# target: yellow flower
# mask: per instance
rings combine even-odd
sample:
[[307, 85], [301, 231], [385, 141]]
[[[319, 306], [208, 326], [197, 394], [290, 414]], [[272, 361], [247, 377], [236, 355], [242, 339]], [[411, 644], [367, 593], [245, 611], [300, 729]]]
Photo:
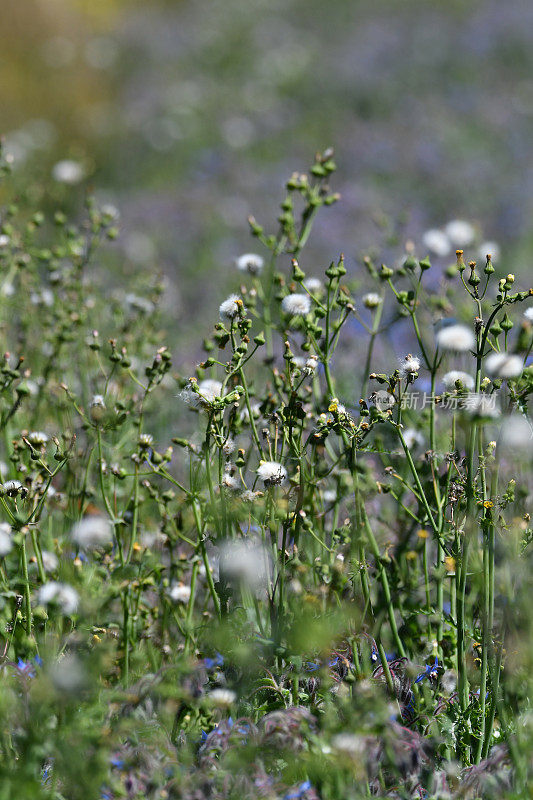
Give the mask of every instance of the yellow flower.
[[417, 532], [417, 536], [421, 539], [427, 539], [429, 536], [429, 534], [427, 530], [425, 529], [419, 529]]
[[449, 572], [454, 572], [455, 570], [455, 563], [456, 563], [454, 558], [450, 556], [447, 556], [444, 561], [446, 570]]
[[492, 508], [494, 504], [493, 503], [493, 502], [489, 500], [485, 500], [483, 504], [484, 508], [487, 509]]

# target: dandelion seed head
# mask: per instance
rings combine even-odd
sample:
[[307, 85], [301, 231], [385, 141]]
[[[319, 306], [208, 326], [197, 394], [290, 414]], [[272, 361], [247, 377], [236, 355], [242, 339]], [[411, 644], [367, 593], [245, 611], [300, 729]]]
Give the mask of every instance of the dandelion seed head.
[[499, 260], [501, 250], [499, 245], [497, 242], [488, 240], [490, 241], [484, 241], [480, 246], [478, 250], [478, 256], [480, 260], [485, 260], [487, 255], [491, 255], [491, 259], [495, 261]]
[[493, 352], [486, 358], [485, 363], [486, 372], [489, 376], [495, 378], [508, 379], [520, 376], [524, 367], [522, 357], [505, 352]]
[[518, 451], [524, 451], [528, 452], [533, 450], [533, 426], [526, 417], [517, 413], [508, 417], [503, 421], [498, 442], [499, 446], [510, 453]]
[[111, 544], [112, 540], [112, 527], [109, 519], [98, 514], [92, 514], [85, 517], [75, 524], [70, 533], [72, 541], [82, 549], [88, 550], [93, 549]]
[[454, 247], [466, 247], [472, 244], [476, 235], [474, 227], [469, 221], [456, 219], [449, 222], [445, 227], [445, 232]]
[[250, 538], [227, 540], [221, 544], [219, 555], [219, 575], [228, 581], [242, 583], [251, 589], [254, 593], [264, 591], [268, 585], [272, 570], [272, 560], [270, 552], [262, 543]]
[[465, 389], [470, 391], [474, 389], [475, 383], [473, 376], [463, 371], [453, 370], [446, 373], [442, 379], [446, 389], [453, 390], [457, 381], [460, 381]]
[[81, 182], [85, 175], [85, 171], [83, 167], [79, 162], [69, 159], [65, 159], [58, 162], [53, 166], [52, 173], [53, 179], [57, 182], [69, 185], [75, 185]]
[[474, 349], [476, 342], [474, 332], [463, 324], [452, 324], [441, 327], [436, 334], [436, 343], [441, 349], [459, 352], [465, 352]]
[[11, 550], [13, 545], [12, 540], [12, 530], [8, 523], [2, 522], [0, 525], [0, 557], [6, 556]]
[[285, 296], [282, 301], [282, 308], [285, 313], [291, 316], [305, 316], [310, 312], [311, 306], [311, 298], [306, 294], [297, 293], [291, 294]]
[[524, 315], [525, 319], [529, 322], [533, 322], [533, 306], [525, 310]]
[[315, 277], [307, 277], [303, 282], [303, 284], [310, 293], [314, 295], [319, 295], [323, 290], [323, 283], [319, 278]]
[[422, 239], [423, 244], [430, 252], [439, 257], [447, 257], [451, 252], [451, 244], [449, 239], [445, 232], [439, 229], [429, 229], [423, 234]]
[[241, 297], [236, 294], [232, 294], [220, 305], [219, 310], [220, 317], [223, 319], [232, 320], [238, 315], [240, 306], [244, 308]]
[[169, 598], [176, 604], [188, 604], [191, 594], [191, 587], [181, 582], [176, 582], [178, 583], [173, 583], [169, 589], [168, 594]]
[[287, 471], [281, 463], [274, 461], [262, 461], [257, 470], [257, 474], [266, 486], [282, 485], [287, 480]]
[[404, 377], [418, 373], [420, 366], [420, 359], [412, 354], [408, 354], [406, 357], [400, 360], [400, 375]]
[[409, 428], [404, 431], [403, 436], [405, 442], [408, 449], [411, 450], [424, 445], [425, 441], [424, 437], [422, 433], [413, 428]]
[[42, 553], [42, 559], [43, 567], [45, 572], [55, 572], [58, 566], [59, 562], [58, 558], [54, 552], [44, 550]]
[[239, 271], [253, 275], [258, 275], [262, 271], [264, 264], [264, 259], [259, 255], [252, 253], [247, 253], [242, 255], [236, 260], [236, 264]]
[[63, 613], [67, 615], [75, 613], [78, 607], [79, 601], [79, 596], [76, 590], [68, 584], [62, 583], [55, 581], [51, 581], [42, 585], [38, 592], [37, 598], [39, 604], [46, 606], [52, 603], [57, 604]]
[[208, 694], [208, 698], [211, 703], [217, 707], [222, 708], [229, 708], [235, 701], [237, 696], [235, 692], [226, 688], [215, 688]]

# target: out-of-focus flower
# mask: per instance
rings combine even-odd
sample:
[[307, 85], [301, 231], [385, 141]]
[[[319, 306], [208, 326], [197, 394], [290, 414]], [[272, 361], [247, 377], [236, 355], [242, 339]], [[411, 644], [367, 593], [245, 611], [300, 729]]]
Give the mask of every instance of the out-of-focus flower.
[[441, 257], [445, 257], [449, 255], [451, 251], [451, 244], [448, 237], [444, 231], [437, 229], [430, 229], [422, 235], [422, 242], [427, 249], [437, 256]]
[[77, 693], [84, 686], [86, 677], [84, 669], [79, 657], [71, 653], [67, 653], [58, 659], [51, 667], [49, 671], [49, 675], [56, 690], [62, 692], [69, 694]]
[[98, 514], [94, 514], [85, 517], [74, 525], [71, 531], [71, 538], [81, 549], [94, 549], [100, 547], [104, 547], [112, 542], [112, 527], [109, 519]]
[[455, 388], [456, 381], [460, 381], [464, 388], [470, 391], [474, 389], [475, 383], [473, 376], [462, 371], [453, 370], [446, 373], [443, 377], [443, 382], [447, 390], [451, 390]]
[[214, 705], [220, 708], [226, 708], [231, 706], [235, 701], [237, 696], [235, 692], [226, 688], [214, 688], [208, 695], [209, 701]]
[[499, 417], [499, 408], [495, 395], [488, 395], [484, 393], [470, 393], [464, 397], [462, 405], [475, 419], [495, 419]]
[[33, 431], [28, 434], [27, 438], [30, 443], [36, 447], [44, 447], [49, 440], [49, 438], [47, 434], [41, 431]]
[[478, 250], [478, 256], [480, 260], [485, 260], [487, 255], [490, 255], [493, 261], [497, 261], [500, 256], [500, 247], [497, 242], [493, 241], [484, 241], [480, 246]]
[[292, 316], [306, 316], [309, 312], [311, 308], [311, 302], [310, 297], [306, 294], [296, 293], [294, 294], [290, 294], [285, 296], [282, 301], [282, 308], [285, 313]]
[[504, 352], [493, 352], [486, 358], [485, 365], [487, 373], [490, 377], [495, 377], [505, 379], [517, 377], [523, 372], [523, 360], [520, 356]]
[[368, 309], [374, 309], [379, 306], [383, 299], [376, 293], [371, 292], [364, 295], [362, 299], [363, 305]]
[[238, 294], [232, 294], [220, 305], [219, 310], [220, 317], [223, 319], [231, 320], [237, 316], [239, 312], [239, 307], [243, 307], [242, 300]]
[[362, 736], [351, 733], [341, 733], [334, 736], [331, 741], [331, 747], [339, 753], [353, 757], [360, 757], [364, 756], [367, 746], [366, 739]]
[[40, 604], [46, 606], [53, 603], [57, 604], [63, 613], [69, 615], [75, 613], [78, 607], [79, 601], [79, 596], [77, 592], [74, 588], [67, 584], [55, 581], [51, 581], [42, 585], [38, 592], [37, 599]]
[[403, 436], [406, 445], [409, 450], [414, 449], [417, 447], [422, 447], [425, 442], [424, 436], [420, 432], [413, 428], [409, 428], [404, 431]]
[[319, 278], [315, 277], [307, 277], [302, 283], [311, 294], [316, 295], [320, 294], [323, 290], [323, 283]]
[[533, 323], [533, 306], [525, 310], [524, 315], [525, 319], [528, 321]]
[[6, 555], [11, 551], [12, 547], [12, 537], [11, 539], [12, 530], [8, 523], [4, 522], [0, 522], [0, 557], [4, 557]]
[[244, 273], [248, 273], [252, 275], [258, 275], [262, 271], [264, 264], [264, 259], [259, 255], [252, 253], [247, 253], [240, 256], [236, 261], [237, 268]]
[[467, 221], [455, 219], [449, 222], [445, 227], [445, 232], [454, 247], [465, 247], [471, 245], [475, 238], [475, 230], [472, 224]]
[[287, 480], [287, 471], [283, 465], [274, 461], [262, 461], [257, 469], [257, 473], [260, 479], [267, 486], [281, 485]]
[[221, 545], [218, 562], [220, 578], [230, 582], [241, 582], [250, 588], [253, 592], [258, 592], [267, 588], [270, 579], [272, 568], [270, 553], [261, 543], [253, 539], [245, 538], [241, 539], [227, 540]]
[[457, 352], [465, 352], [473, 349], [476, 342], [474, 332], [463, 324], [452, 324], [441, 327], [437, 332], [435, 337], [438, 347], [447, 350], [451, 350]]
[[188, 604], [191, 594], [191, 587], [186, 585], [181, 582], [172, 584], [169, 590], [168, 594], [171, 600], [175, 603]]
[[85, 175], [85, 171], [83, 167], [79, 162], [69, 159], [59, 161], [55, 164], [52, 170], [52, 176], [55, 181], [70, 185], [75, 185], [81, 182]]
[[43, 567], [45, 572], [54, 572], [57, 568], [59, 563], [58, 558], [55, 553], [48, 551], [44, 550], [42, 553], [42, 561]]
[[518, 413], [512, 415], [504, 420], [501, 428], [498, 444], [504, 449], [511, 453], [518, 450], [527, 451], [533, 450], [533, 426], [526, 417]]

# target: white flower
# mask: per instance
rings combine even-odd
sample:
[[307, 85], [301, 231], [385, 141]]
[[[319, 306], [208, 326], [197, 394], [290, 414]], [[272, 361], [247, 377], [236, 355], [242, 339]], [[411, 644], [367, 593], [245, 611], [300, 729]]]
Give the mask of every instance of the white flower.
[[283, 465], [274, 461], [262, 461], [257, 470], [257, 474], [266, 486], [281, 485], [287, 480], [287, 471]]
[[460, 324], [450, 324], [440, 328], [436, 334], [436, 342], [439, 347], [446, 350], [450, 350], [458, 352], [464, 352], [474, 349], [476, 340], [473, 331], [464, 325]]
[[406, 445], [409, 450], [415, 449], [416, 447], [423, 446], [425, 441], [424, 436], [420, 432], [413, 428], [409, 428], [404, 431], [403, 435]]
[[98, 514], [94, 514], [85, 517], [73, 526], [71, 533], [72, 540], [82, 549], [92, 549], [106, 546], [112, 542], [112, 527], [109, 519]]
[[292, 316], [306, 316], [309, 312], [311, 308], [311, 298], [306, 294], [297, 294], [290, 294], [284, 297], [282, 301], [282, 308], [285, 313]]
[[55, 553], [46, 550], [42, 552], [42, 559], [43, 567], [45, 572], [53, 572], [57, 569], [58, 565], [58, 558]]
[[479, 259], [484, 261], [487, 255], [491, 255], [492, 260], [498, 260], [500, 255], [500, 248], [497, 242], [493, 241], [484, 241], [480, 246], [478, 251], [478, 255]]
[[147, 433], [142, 433], [139, 437], [139, 446], [142, 448], [150, 448], [153, 443], [153, 437], [151, 434]]
[[255, 540], [244, 538], [240, 539], [226, 540], [221, 546], [218, 560], [219, 576], [230, 582], [242, 582], [254, 592], [258, 592], [267, 588], [272, 570], [271, 556], [267, 548]]
[[473, 376], [461, 371], [453, 370], [443, 375], [443, 382], [447, 390], [453, 390], [457, 381], [461, 382], [464, 388], [470, 391], [474, 389], [475, 383]]
[[10, 242], [10, 237], [6, 234], [0, 234], [0, 248], [2, 248], [7, 247]]
[[242, 272], [251, 274], [252, 275], [257, 275], [262, 271], [264, 264], [264, 259], [259, 255], [252, 253], [247, 253], [240, 256], [236, 261], [237, 268]]
[[337, 491], [333, 489], [328, 489], [323, 492], [323, 493], [322, 497], [324, 502], [327, 503], [334, 503], [337, 499]]
[[420, 360], [418, 357], [408, 354], [405, 358], [401, 360], [400, 365], [400, 375], [404, 377], [418, 373], [420, 366]]
[[8, 523], [2, 522], [0, 525], [0, 557], [4, 557], [6, 555], [11, 551], [12, 547], [12, 541], [11, 536], [12, 530]]
[[455, 219], [449, 222], [445, 227], [445, 232], [455, 247], [461, 247], [461, 248], [471, 245], [475, 238], [475, 229], [469, 221]]
[[223, 708], [231, 706], [236, 701], [236, 693], [231, 690], [224, 688], [214, 688], [208, 695], [208, 699], [217, 707]]
[[422, 241], [426, 248], [439, 257], [444, 257], [450, 254], [451, 250], [451, 244], [445, 232], [438, 229], [430, 229], [423, 234]]
[[169, 598], [175, 603], [188, 604], [191, 594], [191, 587], [186, 585], [181, 582], [172, 584], [168, 592]]
[[303, 284], [306, 288], [311, 294], [316, 295], [321, 293], [323, 289], [323, 285], [322, 281], [318, 278], [314, 277], [309, 277], [304, 280]]
[[498, 444], [504, 449], [512, 453], [518, 450], [533, 450], [533, 427], [530, 421], [526, 417], [519, 414], [513, 414], [504, 421], [501, 428]]
[[79, 162], [69, 159], [59, 161], [55, 164], [52, 170], [52, 176], [55, 181], [70, 185], [74, 185], [80, 182], [84, 178], [85, 172], [84, 168]]
[[23, 487], [21, 482], [17, 480], [7, 480], [3, 485], [4, 490], [7, 495], [12, 497], [16, 496]]
[[533, 306], [525, 310], [524, 315], [524, 316], [529, 322], [533, 322]]
[[486, 358], [485, 365], [486, 371], [489, 376], [505, 379], [513, 378], [521, 375], [523, 368], [523, 360], [520, 356], [511, 354], [504, 352], [493, 352]]
[[362, 299], [364, 306], [368, 309], [373, 309], [377, 307], [382, 302], [382, 298], [376, 293], [371, 292], [364, 295]]
[[219, 306], [219, 313], [221, 318], [230, 320], [236, 317], [239, 311], [239, 306], [242, 306], [242, 300], [238, 294], [232, 294]]
[[79, 596], [75, 589], [69, 585], [55, 581], [51, 581], [44, 584], [39, 590], [37, 598], [39, 604], [46, 606], [52, 603], [57, 603], [63, 613], [69, 615], [76, 612], [79, 602]]

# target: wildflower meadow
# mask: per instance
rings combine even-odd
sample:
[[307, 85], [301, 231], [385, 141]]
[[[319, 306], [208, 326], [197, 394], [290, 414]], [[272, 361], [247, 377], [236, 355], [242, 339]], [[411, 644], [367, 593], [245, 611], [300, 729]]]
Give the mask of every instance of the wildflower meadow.
[[111, 271], [113, 242], [120, 237], [120, 208], [103, 204], [79, 186], [79, 165], [67, 159], [56, 164], [54, 178], [85, 203], [83, 213], [70, 218], [60, 206], [41, 209], [32, 193], [14, 191], [10, 157], [3, 153], [0, 247], [1, 366], [0, 561], [0, 800], [163, 800], [358, 800], [362, 798], [522, 798], [531, 796], [533, 716], [530, 706], [533, 668], [531, 481], [533, 450], [533, 290], [494, 241], [466, 219], [445, 220], [416, 241], [397, 239], [383, 264], [379, 244], [356, 261], [334, 251], [328, 264], [317, 258], [312, 232], [317, 214], [327, 223], [337, 214], [336, 166], [332, 149], [317, 154], [308, 171], [291, 173], [269, 218], [242, 220], [243, 253], [234, 252], [233, 291], [215, 306], [198, 309], [199, 357], [192, 371], [173, 343], [180, 323], [164, 305], [166, 284], [156, 266], [123, 283]]

